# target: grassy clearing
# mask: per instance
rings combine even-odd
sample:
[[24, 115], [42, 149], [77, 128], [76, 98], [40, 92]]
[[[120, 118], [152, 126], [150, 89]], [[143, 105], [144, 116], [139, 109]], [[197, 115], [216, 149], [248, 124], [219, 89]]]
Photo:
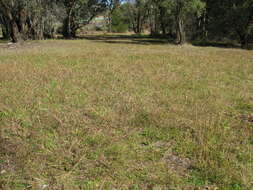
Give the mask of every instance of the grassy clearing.
[[52, 40], [25, 44], [21, 47], [11, 48], [0, 45], [0, 189], [6, 190], [37, 189], [63, 190], [90, 189], [127, 189], [138, 190], [151, 189], [155, 190], [204, 188], [228, 190], [249, 190], [253, 188], [253, 59], [253, 52], [239, 49], [226, 49], [210, 47], [196, 47], [188, 45], [181, 47], [165, 44], [161, 41], [154, 41], [142, 38], [129, 38], [110, 37], [104, 38], [100, 36], [87, 39], [70, 41], [60, 40]]

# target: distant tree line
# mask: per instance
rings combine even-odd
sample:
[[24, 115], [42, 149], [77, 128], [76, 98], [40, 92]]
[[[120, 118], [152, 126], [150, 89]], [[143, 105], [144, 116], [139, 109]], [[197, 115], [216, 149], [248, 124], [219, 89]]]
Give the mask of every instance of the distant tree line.
[[163, 36], [174, 40], [179, 44], [183, 44], [187, 41], [196, 40], [232, 40], [240, 43], [243, 48], [247, 48], [250, 42], [253, 38], [253, 0], [0, 0], [0, 24], [3, 37], [7, 39], [11, 39], [13, 42], [17, 42], [29, 39], [35, 39], [54, 38], [56, 33], [60, 33], [66, 38], [73, 38], [77, 36], [77, 31], [89, 23], [95, 17], [100, 14], [106, 15], [108, 22], [108, 32], [117, 32], [132, 31], [139, 34], [145, 31], [149, 31], [152, 36]]
[[252, 40], [253, 32], [253, 0], [133, 0], [129, 0], [121, 5], [121, 14], [125, 15], [126, 22], [133, 31], [140, 34], [145, 28], [150, 30], [151, 35], [159, 35], [168, 36], [176, 39], [177, 44], [182, 44], [189, 40], [209, 40], [207, 39], [220, 40], [225, 39], [234, 40], [240, 43], [242, 47], [247, 47], [250, 40]]

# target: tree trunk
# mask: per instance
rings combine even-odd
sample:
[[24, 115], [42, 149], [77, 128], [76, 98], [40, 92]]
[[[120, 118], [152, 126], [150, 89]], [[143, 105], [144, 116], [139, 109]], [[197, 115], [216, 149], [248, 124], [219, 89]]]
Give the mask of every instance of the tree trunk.
[[22, 36], [19, 30], [18, 25], [14, 17], [12, 11], [11, 13], [11, 8], [10, 8], [6, 6], [2, 3], [1, 5], [4, 7], [4, 11], [3, 14], [6, 19], [6, 20], [9, 24], [10, 30], [10, 36], [12, 40], [13, 43], [17, 43], [18, 42], [23, 41]]
[[248, 48], [249, 42], [249, 31], [250, 27], [246, 28], [248, 29], [247, 31], [243, 32], [237, 28], [236, 28], [235, 32], [236, 31], [239, 37], [240, 42], [241, 46], [241, 48], [246, 49]]
[[62, 33], [65, 38], [71, 38], [71, 29], [70, 24], [71, 26], [69, 15], [65, 20], [63, 26], [63, 31], [62, 32], [64, 33]]
[[15, 22], [17, 23], [20, 34], [23, 40], [27, 40], [28, 39], [28, 35], [27, 31], [28, 32], [26, 23], [27, 19], [27, 13], [25, 9], [21, 9], [20, 11], [19, 9], [19, 16], [17, 21]]
[[184, 23], [182, 17], [181, 19], [179, 15], [176, 20], [177, 20], [177, 25], [176, 29], [177, 35], [177, 44], [182, 45], [186, 42], [186, 38], [184, 28]]
[[244, 35], [240, 37], [241, 48], [246, 49], [248, 49], [249, 45], [249, 43], [248, 36], [246, 35]]
[[67, 18], [67, 24], [66, 22], [67, 26], [67, 30], [66, 33], [67, 37], [66, 35], [67, 38], [71, 38], [71, 10]]
[[136, 31], [139, 35], [141, 32], [141, 17], [139, 13], [138, 14], [137, 20], [137, 24], [136, 28], [137, 26], [137, 31]]
[[76, 5], [74, 4], [72, 4], [67, 13], [67, 16], [64, 22], [63, 29], [63, 36], [66, 38], [70, 38], [74, 37], [73, 35], [72, 28], [73, 26], [72, 25], [73, 17], [72, 19], [73, 15], [72, 14], [74, 6]]
[[17, 23], [13, 20], [10, 22], [11, 32], [11, 34], [10, 35], [13, 43], [15, 43], [23, 41], [21, 33], [19, 32]]
[[202, 26], [202, 35], [203, 39], [207, 39], [208, 35], [208, 31], [207, 28], [208, 22], [207, 24], [208, 17], [207, 10], [205, 10], [203, 16], [203, 18], [202, 23], [203, 21]]
[[166, 35], [166, 28], [164, 24], [161, 24], [162, 34], [163, 37], [167, 36]]
[[164, 8], [160, 6], [159, 9], [159, 15], [161, 16], [159, 16], [161, 31], [162, 29], [162, 34], [165, 38], [166, 34], [166, 23], [164, 19], [165, 17], [165, 12]]
[[158, 36], [159, 34], [159, 19], [158, 19], [159, 17], [157, 11], [154, 11], [153, 16], [151, 18], [151, 22], [150, 20], [151, 24], [151, 36]]
[[44, 25], [43, 18], [42, 18], [38, 15], [34, 16], [31, 18], [26, 19], [28, 20], [27, 24], [28, 24], [29, 31], [26, 33], [28, 33], [28, 37], [26, 37], [34, 40], [40, 40], [44, 39]]
[[166, 25], [162, 19], [161, 22], [161, 26], [162, 34], [165, 38], [166, 34]]

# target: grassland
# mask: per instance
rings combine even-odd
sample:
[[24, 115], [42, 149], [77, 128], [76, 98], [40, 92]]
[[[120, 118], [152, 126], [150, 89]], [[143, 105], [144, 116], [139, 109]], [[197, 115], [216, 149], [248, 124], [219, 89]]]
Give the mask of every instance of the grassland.
[[187, 45], [181, 47], [166, 43], [163, 41], [140, 38], [90, 36], [86, 39], [72, 40], [51, 40], [35, 42], [28, 42], [22, 45], [12, 45], [0, 44], [0, 189], [5, 190], [43, 189], [48, 190], [91, 190], [95, 189], [108, 190], [112, 189], [133, 190], [188, 190], [199, 189], [228, 190], [253, 190], [253, 51], [228, 48], [202, 47]]

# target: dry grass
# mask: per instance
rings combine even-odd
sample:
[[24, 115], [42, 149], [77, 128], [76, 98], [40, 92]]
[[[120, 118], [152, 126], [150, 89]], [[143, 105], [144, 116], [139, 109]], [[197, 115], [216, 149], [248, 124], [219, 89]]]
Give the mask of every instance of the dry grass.
[[253, 124], [251, 118], [253, 111], [253, 52], [237, 49], [226, 49], [210, 47], [196, 47], [188, 45], [179, 47], [148, 39], [106, 38], [101, 37], [74, 41], [57, 40], [27, 43], [19, 47], [1, 45], [0, 50], [0, 189], [7, 190], [36, 189], [62, 190], [91, 189], [130, 189], [134, 190], [199, 189], [249, 190], [253, 188]]

